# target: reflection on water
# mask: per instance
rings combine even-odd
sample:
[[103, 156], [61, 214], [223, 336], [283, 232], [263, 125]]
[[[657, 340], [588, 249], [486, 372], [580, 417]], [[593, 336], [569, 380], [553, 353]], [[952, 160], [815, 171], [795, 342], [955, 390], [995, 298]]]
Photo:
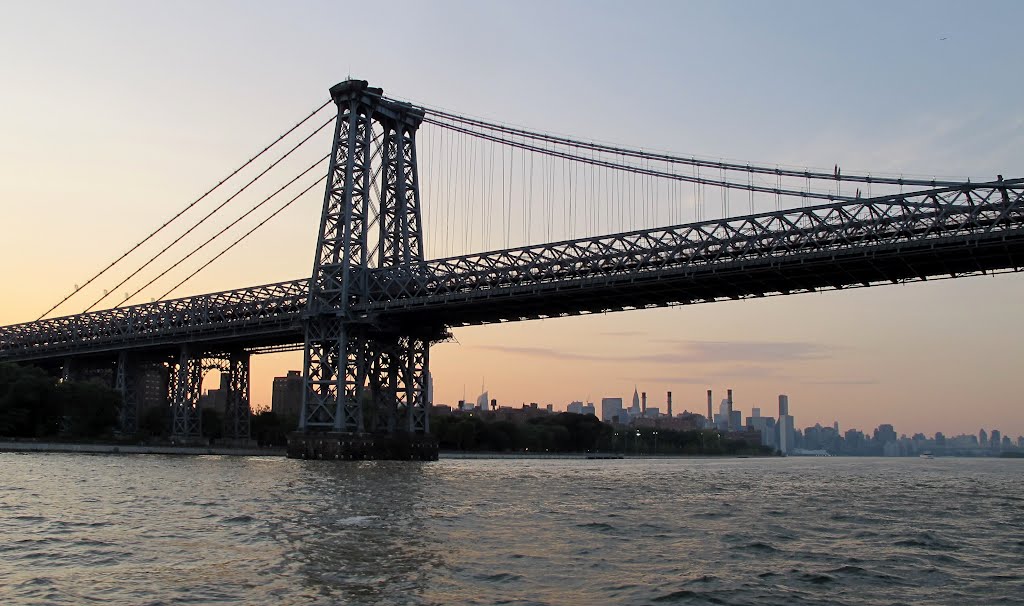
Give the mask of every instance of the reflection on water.
[[0, 604], [79, 604], [90, 601], [124, 604], [218, 603], [337, 604], [581, 604], [624, 603], [771, 604], [1024, 604], [1024, 462], [1007, 460], [776, 459], [708, 460], [452, 460], [429, 463], [299, 461], [273, 458], [249, 458], [0, 454]]

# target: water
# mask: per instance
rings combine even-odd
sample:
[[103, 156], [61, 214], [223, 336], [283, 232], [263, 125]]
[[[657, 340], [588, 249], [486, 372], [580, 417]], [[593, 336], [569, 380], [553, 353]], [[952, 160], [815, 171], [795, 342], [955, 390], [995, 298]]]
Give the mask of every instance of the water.
[[0, 604], [397, 604], [1024, 604], [1024, 460], [904, 459], [554, 460], [444, 460], [433, 463], [347, 463], [260, 458], [0, 454]]

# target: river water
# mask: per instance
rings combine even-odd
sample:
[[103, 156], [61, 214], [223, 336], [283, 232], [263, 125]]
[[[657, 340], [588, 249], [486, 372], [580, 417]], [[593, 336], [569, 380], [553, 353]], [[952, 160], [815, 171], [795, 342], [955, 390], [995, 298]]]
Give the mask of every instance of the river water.
[[1024, 604], [1024, 460], [964, 459], [444, 460], [426, 463], [296, 461], [279, 458], [0, 454], [0, 604], [423, 604]]

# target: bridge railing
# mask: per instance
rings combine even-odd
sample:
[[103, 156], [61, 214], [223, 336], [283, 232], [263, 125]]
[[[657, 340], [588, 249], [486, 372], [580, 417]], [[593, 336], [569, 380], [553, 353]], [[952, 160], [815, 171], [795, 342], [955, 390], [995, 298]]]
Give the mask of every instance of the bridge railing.
[[188, 339], [212, 331], [221, 332], [296, 321], [305, 308], [308, 295], [308, 280], [296, 280], [195, 296], [155, 302], [0, 327], [0, 360], [5, 357], [16, 358], [28, 352], [55, 354], [65, 350], [95, 349], [102, 346], [155, 341], [169, 337]]
[[889, 244], [1024, 228], [1024, 180], [1018, 179], [837, 203], [661, 228], [433, 260], [408, 268], [383, 268], [369, 272], [369, 303], [361, 307], [373, 308], [476, 291], [486, 296], [486, 290], [662, 270], [700, 266], [736, 260], [778, 257], [875, 244]]

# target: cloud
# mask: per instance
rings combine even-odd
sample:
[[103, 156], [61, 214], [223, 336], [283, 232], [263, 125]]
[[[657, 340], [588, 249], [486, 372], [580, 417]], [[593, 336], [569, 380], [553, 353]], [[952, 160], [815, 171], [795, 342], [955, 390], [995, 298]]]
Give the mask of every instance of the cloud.
[[779, 372], [780, 369], [771, 366], [753, 365], [738, 365], [719, 370], [704, 370], [698, 375], [692, 375], [688, 376], [683, 374], [647, 376], [636, 378], [630, 376], [629, 380], [637, 380], [661, 383], [696, 384], [711, 384], [723, 379], [734, 379], [767, 378], [787, 380], [792, 380], [791, 376]]
[[627, 363], [642, 363], [656, 365], [704, 364], [724, 364], [743, 365], [714, 373], [715, 376], [778, 376], [774, 371], [760, 365], [826, 359], [832, 357], [836, 348], [819, 344], [806, 342], [688, 341], [659, 340], [658, 342], [674, 345], [666, 351], [640, 354], [593, 354], [560, 350], [546, 347], [491, 345], [477, 345], [479, 349], [550, 359]]
[[625, 356], [623, 360], [656, 363], [731, 363], [748, 362], [771, 363], [826, 359], [832, 357], [836, 348], [809, 342], [765, 341], [760, 342], [744, 341], [682, 341], [660, 340], [660, 342], [674, 345], [674, 351], [656, 354], [645, 354], [637, 356]]
[[651, 376], [635, 377], [631, 376], [629, 377], [620, 377], [620, 380], [627, 382], [633, 381], [659, 383], [672, 384], [683, 384], [706, 385], [712, 383], [707, 377], [683, 376]]
[[520, 346], [488, 345], [477, 345], [476, 348], [494, 351], [534, 357], [568, 360], [575, 360], [609, 362], [615, 361], [619, 358], [612, 356], [602, 356], [583, 353], [559, 351], [551, 348]]
[[850, 386], [856, 386], [877, 385], [881, 383], [877, 380], [871, 379], [823, 379], [819, 380], [809, 380], [801, 381], [801, 383], [811, 385], [827, 385]]

